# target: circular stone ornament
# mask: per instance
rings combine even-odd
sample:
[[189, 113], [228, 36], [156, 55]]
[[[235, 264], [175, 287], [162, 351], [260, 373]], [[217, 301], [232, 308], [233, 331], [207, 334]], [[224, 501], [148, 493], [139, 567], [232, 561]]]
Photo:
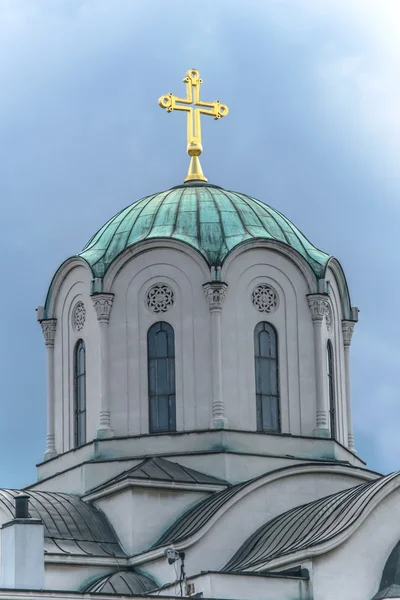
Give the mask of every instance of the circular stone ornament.
[[148, 291], [146, 297], [146, 304], [148, 309], [153, 312], [158, 313], [163, 313], [168, 311], [168, 309], [172, 307], [174, 303], [174, 292], [168, 285], [164, 284], [156, 284], [151, 287]]
[[75, 331], [80, 331], [83, 329], [86, 319], [86, 309], [83, 302], [79, 300], [75, 306], [72, 313], [72, 326]]
[[259, 312], [268, 313], [273, 313], [277, 310], [279, 303], [278, 295], [274, 288], [267, 284], [260, 284], [253, 289], [252, 295], [252, 299], [253, 305]]

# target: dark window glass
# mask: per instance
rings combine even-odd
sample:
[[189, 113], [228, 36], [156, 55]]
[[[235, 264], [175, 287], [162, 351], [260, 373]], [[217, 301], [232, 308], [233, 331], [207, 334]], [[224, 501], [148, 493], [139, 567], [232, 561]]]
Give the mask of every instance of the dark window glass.
[[86, 358], [85, 345], [83, 340], [79, 340], [75, 346], [74, 359], [74, 427], [75, 447], [78, 447], [86, 443]]
[[148, 345], [148, 376], [149, 398], [149, 428], [151, 433], [156, 433], [172, 431], [176, 431], [176, 411], [175, 404], [176, 400], [175, 391], [175, 363], [174, 330], [167, 322], [159, 322], [152, 325], [148, 331], [147, 339]]
[[334, 374], [333, 361], [333, 352], [332, 345], [330, 341], [328, 341], [327, 346], [327, 366], [328, 386], [329, 402], [330, 424], [330, 433], [332, 438], [336, 438], [336, 426], [335, 403]]
[[266, 322], [260, 322], [255, 328], [254, 334], [255, 352], [256, 401], [257, 407], [257, 430], [267, 432], [280, 433], [280, 417], [279, 394], [278, 371], [278, 354], [277, 335], [273, 326]]

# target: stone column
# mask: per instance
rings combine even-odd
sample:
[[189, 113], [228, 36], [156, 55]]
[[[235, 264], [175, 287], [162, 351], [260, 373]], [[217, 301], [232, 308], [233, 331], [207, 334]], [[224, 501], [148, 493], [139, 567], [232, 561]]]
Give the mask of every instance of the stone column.
[[351, 399], [350, 369], [350, 346], [355, 324], [355, 321], [348, 321], [342, 320], [342, 328], [344, 349], [345, 369], [346, 402], [347, 412], [348, 445], [349, 449], [354, 452], [354, 440], [352, 420]]
[[57, 321], [56, 319], [45, 319], [40, 321], [40, 322], [45, 340], [47, 355], [47, 439], [44, 460], [49, 460], [57, 455], [55, 444], [55, 406], [54, 363], [54, 349]]
[[222, 429], [227, 428], [228, 424], [227, 420], [224, 415], [224, 406], [222, 388], [222, 348], [221, 325], [221, 315], [222, 307], [227, 291], [227, 284], [219, 282], [214, 282], [203, 285], [205, 294], [209, 304], [211, 315], [212, 354], [213, 378], [213, 398], [212, 411], [213, 417], [211, 423], [211, 428], [216, 429]]
[[109, 341], [108, 330], [109, 320], [114, 298], [114, 295], [109, 293], [100, 293], [92, 296], [93, 305], [96, 311], [100, 332], [100, 412], [99, 425], [97, 429], [97, 438], [104, 438], [112, 437], [114, 433], [111, 427], [110, 419], [109, 378]]
[[316, 428], [314, 432], [317, 437], [330, 437], [328, 422], [327, 416], [328, 412], [325, 381], [327, 365], [326, 349], [323, 345], [322, 336], [322, 329], [323, 321], [329, 313], [329, 303], [326, 295], [319, 294], [307, 295], [309, 306], [311, 313], [313, 324], [315, 361], [316, 393]]

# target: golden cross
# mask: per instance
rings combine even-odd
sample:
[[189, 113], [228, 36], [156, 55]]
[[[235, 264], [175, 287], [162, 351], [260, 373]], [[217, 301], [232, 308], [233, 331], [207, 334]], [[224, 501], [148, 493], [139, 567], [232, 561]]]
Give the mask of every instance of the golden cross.
[[168, 113], [177, 110], [187, 112], [187, 152], [191, 158], [189, 169], [185, 182], [197, 180], [208, 181], [202, 171], [199, 159], [203, 149], [202, 144], [200, 114], [213, 116], [215, 120], [223, 117], [228, 114], [228, 107], [218, 100], [213, 102], [205, 102], [200, 100], [200, 87], [202, 80], [197, 70], [191, 69], [187, 73], [183, 81], [186, 85], [187, 98], [182, 98], [175, 96], [171, 93], [165, 96], [160, 97], [158, 102], [160, 107], [166, 109]]

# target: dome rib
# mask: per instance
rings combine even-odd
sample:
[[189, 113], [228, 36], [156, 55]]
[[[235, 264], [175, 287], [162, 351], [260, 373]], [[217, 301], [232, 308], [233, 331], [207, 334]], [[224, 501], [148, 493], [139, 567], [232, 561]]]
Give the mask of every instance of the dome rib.
[[106, 223], [88, 242], [79, 256], [88, 262], [91, 267], [95, 277], [103, 277], [111, 264], [124, 250], [144, 240], [157, 239], [173, 239], [188, 244], [202, 255], [210, 266], [219, 267], [231, 251], [243, 242], [262, 239], [275, 240], [292, 248], [307, 261], [317, 278], [322, 277], [330, 256], [314, 247], [302, 233], [283, 215], [269, 206], [247, 195], [232, 191], [228, 191], [216, 186], [196, 182], [176, 187], [144, 198], [124, 209]]

